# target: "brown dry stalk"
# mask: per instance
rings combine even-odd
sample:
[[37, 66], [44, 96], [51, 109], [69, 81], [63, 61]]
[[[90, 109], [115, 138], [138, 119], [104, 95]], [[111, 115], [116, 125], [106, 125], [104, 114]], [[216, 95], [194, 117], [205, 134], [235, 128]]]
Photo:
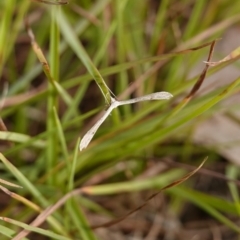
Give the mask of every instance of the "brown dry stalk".
[[[39, 87], [32, 89], [27, 92], [26, 92], [12, 96], [7, 97], [4, 99], [3, 108], [5, 108], [13, 106], [17, 104], [21, 104], [37, 96], [38, 95], [42, 94], [47, 91], [47, 87], [46, 83], [44, 83], [39, 86]], [[0, 104], [2, 103], [0, 100]]]
[[22, 188], [22, 186], [20, 186], [5, 180], [0, 178], [0, 183], [13, 187], [20, 188]]
[[[38, 215], [36, 219], [29, 224], [30, 226], [37, 227], [42, 224], [45, 220], [59, 208], [70, 198], [74, 196], [78, 195], [82, 193], [82, 189], [75, 189], [64, 196], [57, 202], [53, 205], [47, 208]], [[17, 234], [12, 240], [20, 240], [27, 236], [27, 235], [31, 232], [27, 230], [23, 230]]]
[[[90, 186], [82, 188], [76, 189], [68, 193], [64, 196], [57, 202], [53, 205], [44, 210], [44, 211], [35, 218], [35, 220], [30, 223], [30, 226], [38, 227], [40, 225], [52, 214], [66, 202], [66, 201], [74, 196], [85, 193], [89, 193]], [[92, 229], [96, 229], [96, 228], [112, 226], [113, 225], [120, 222], [125, 219], [132, 214], [143, 208], [148, 202], [164, 190], [178, 185], [185, 181], [197, 172], [203, 165], [207, 159], [207, 156], [203, 161], [199, 166], [199, 167], [194, 170], [186, 175], [182, 178], [173, 182], [173, 183], [169, 184], [156, 193], [152, 195], [146, 200], [144, 204], [143, 204], [131, 211], [127, 214], [115, 220], [108, 222], [107, 223], [95, 226], [91, 226]], [[15, 236], [12, 240], [19, 240], [26, 236], [31, 232], [27, 230], [22, 230], [20, 233]]]
[[0, 119], [0, 131], [7, 131], [7, 128], [2, 119], [1, 117]]
[[56, 1], [50, 0], [31, 0], [31, 1], [36, 2], [52, 5], [65, 5], [69, 3], [68, 0], [60, 0]]
[[[206, 76], [206, 74], [209, 68], [209, 66], [207, 63], [206, 65], [202, 72], [197, 81], [194, 85], [192, 89], [188, 95], [186, 96], [184, 100], [187, 101], [189, 101], [195, 94], [199, 89], [201, 86]], [[211, 44], [208, 57], [207, 62], [209, 62], [211, 60], [213, 53], [215, 45], [217, 40], [214, 40]]]
[[[163, 65], [170, 59], [166, 59], [156, 63], [151, 67], [135, 81], [124, 91], [118, 96], [118, 99], [121, 99], [129, 95], [135, 90], [148, 78], [154, 73]], [[186, 54], [206, 47], [212, 44], [213, 42], [213, 41], [203, 44], [196, 47], [190, 48], [175, 52], [174, 51], [169, 54], [174, 54], [172, 55], [177, 54], [181, 55], [182, 54]], [[216, 41], [218, 40], [213, 40]]]
[[[173, 182], [162, 188], [157, 192], [152, 195], [141, 205], [131, 211], [125, 215], [121, 217], [111, 221], [99, 225], [91, 226], [92, 229], [95, 229], [105, 227], [109, 227], [118, 223], [122, 221], [134, 213], [140, 210], [147, 205], [147, 203], [159, 194], [164, 190], [165, 190], [178, 185], [182, 183], [195, 174], [203, 165], [206, 162], [207, 158], [207, 156], [200, 165], [195, 169], [191, 172], [186, 175], [180, 179]], [[84, 193], [84, 188], [83, 191]]]
[[221, 60], [216, 62], [212, 62], [209, 60], [204, 63], [208, 64], [210, 66], [216, 66], [222, 63], [230, 61], [237, 59], [239, 59], [240, 57], [240, 47], [238, 47], [235, 49], [228, 55]]
[[[228, 182], [232, 182], [236, 184], [239, 188], [240, 186], [240, 181], [235, 179], [232, 179], [227, 177], [223, 174], [218, 172], [203, 168], [201, 168], [200, 170], [199, 168], [198, 174], [201, 174], [209, 176], [213, 178], [216, 178], [224, 180]], [[168, 165], [172, 166], [179, 167], [190, 170], [192, 170], [195, 168], [192, 166], [187, 164], [176, 162], [172, 160], [169, 158], [164, 158], [163, 161]], [[154, 160], [154, 158], [150, 159], [153, 160]]]

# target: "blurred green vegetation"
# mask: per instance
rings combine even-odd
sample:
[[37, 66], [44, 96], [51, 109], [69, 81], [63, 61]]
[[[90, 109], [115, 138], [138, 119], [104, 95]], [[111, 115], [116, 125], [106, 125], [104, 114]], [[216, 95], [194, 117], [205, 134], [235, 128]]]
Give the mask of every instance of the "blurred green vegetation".
[[[127, 213], [143, 203], [152, 192], [182, 177], [187, 173], [187, 169], [174, 164], [174, 161], [197, 166], [208, 155], [208, 160], [204, 167], [215, 168], [223, 164], [222, 175], [236, 180], [239, 172], [236, 166], [222, 158], [213, 146], [206, 148], [193, 143], [193, 133], [199, 122], [207, 119], [220, 111], [227, 115], [233, 112], [236, 106], [226, 109], [218, 103], [240, 90], [240, 79], [229, 79], [228, 84], [215, 88], [204, 95], [197, 95], [186, 104], [181, 102], [197, 81], [206, 65], [201, 62], [207, 59], [210, 47], [178, 54], [168, 54], [195, 47], [222, 37], [230, 27], [239, 26], [239, 17], [240, 1], [230, 5], [228, 0], [193, 1], [189, 0], [180, 1], [156, 0], [143, 1], [135, 0], [72, 0], [66, 5], [55, 5], [29, 0], [9, 0], [0, 2], [0, 82], [1, 106], [0, 139], [1, 179], [20, 185], [22, 189], [9, 189], [19, 195], [7, 195], [5, 190], [2, 195], [0, 216], [12, 219], [1, 221], [0, 229], [1, 239], [23, 239], [15, 237], [23, 228], [39, 235], [30, 234], [26, 239], [76, 239], [104, 239], [98, 231], [90, 228], [91, 225], [99, 225]], [[212, 194], [205, 185], [202, 189], [197, 187], [200, 180], [206, 185], [205, 179], [196, 175], [184, 183], [161, 193], [165, 207], [164, 212], [171, 212], [175, 221], [182, 224], [178, 231], [171, 239], [192, 239], [181, 234], [187, 228], [184, 224], [188, 222], [211, 220], [207, 229], [216, 224], [222, 233], [233, 237], [221, 239], [237, 239], [240, 229], [238, 220], [240, 211], [237, 185], [233, 181], [227, 185], [226, 180], [214, 190], [220, 194]], [[175, 96], [169, 101], [151, 101], [119, 107], [101, 126], [88, 147], [82, 152], [78, 151], [79, 139], [96, 121], [99, 116], [107, 107], [110, 99], [110, 89], [121, 100], [144, 95], [159, 91], [168, 91]], [[41, 64], [31, 46], [31, 40], [28, 35], [25, 26], [26, 19], [34, 34], [36, 41], [43, 52], [50, 66], [49, 73], [45, 75]], [[60, 207], [47, 218], [42, 215], [44, 224], [28, 225], [39, 213], [62, 200]], [[235, 59], [209, 69], [206, 80], [230, 65], [238, 66]], [[132, 236], [137, 230], [122, 230], [120, 222], [114, 230], [106, 228], [108, 236], [118, 229], [125, 238]], [[138, 211], [152, 211], [156, 215], [162, 216], [162, 210], [153, 210], [161, 196], [157, 196], [147, 207]], [[164, 239], [172, 230], [163, 229], [159, 235], [148, 239]], [[88, 185], [88, 195], [82, 194], [81, 190], [75, 190]], [[190, 216], [193, 212], [186, 210], [188, 206], [195, 207], [196, 217]], [[203, 64], [195, 77], [192, 73], [198, 64]], [[210, 240], [209, 235], [202, 235], [200, 226], [198, 235]], [[138, 231], [147, 236], [148, 231], [139, 227]], [[123, 201], [122, 197], [126, 198], [128, 205]], [[122, 221], [128, 223], [129, 217]], [[171, 165], [165, 159], [171, 159]], [[70, 198], [70, 191], [74, 196]], [[198, 216], [198, 210], [202, 215]]]

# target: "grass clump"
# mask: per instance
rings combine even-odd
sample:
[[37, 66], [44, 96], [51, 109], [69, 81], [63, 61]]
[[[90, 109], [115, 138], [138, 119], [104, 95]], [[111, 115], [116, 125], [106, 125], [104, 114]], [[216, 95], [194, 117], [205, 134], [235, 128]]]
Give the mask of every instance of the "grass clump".
[[[118, 235], [124, 239], [129, 239], [138, 233], [140, 239], [193, 239], [192, 229], [203, 239], [211, 239], [212, 233], [218, 231], [224, 239], [237, 239], [240, 229], [236, 220], [239, 214], [238, 170], [221, 146], [216, 142], [197, 144], [194, 137], [199, 124], [212, 118], [219, 114], [238, 125], [236, 105], [232, 104], [227, 108], [220, 103], [239, 91], [240, 78], [229, 78], [228, 82], [211, 88], [205, 83], [230, 67], [238, 68], [239, 50], [233, 48], [227, 53], [221, 53], [219, 38], [226, 34], [228, 28], [234, 29], [240, 19], [236, 11], [238, 3], [229, 6], [227, 0], [215, 1], [157, 1], [120, 0], [72, 1], [36, 1], [22, 0], [20, 4], [13, 0], [0, 2], [0, 56], [1, 94], [0, 145], [2, 205], [0, 231], [3, 239], [87, 239], [116, 239]], [[110, 106], [111, 117], [105, 118], [100, 128], [94, 128], [89, 142], [79, 151], [80, 138], [96, 123]], [[142, 96], [146, 100], [154, 93], [168, 90], [174, 97], [167, 101], [138, 101]], [[171, 221], [175, 224], [174, 231], [165, 225]], [[207, 155], [208, 159], [203, 170], [200, 164]], [[221, 186], [213, 184], [216, 179], [221, 182]], [[156, 229], [158, 222], [162, 222], [162, 228]], [[165, 190], [157, 195], [151, 192]], [[232, 147], [234, 142], [223, 143]], [[124, 106], [116, 108], [114, 102]], [[9, 189], [19, 185], [23, 188]], [[223, 41], [229, 42], [226, 36]]]

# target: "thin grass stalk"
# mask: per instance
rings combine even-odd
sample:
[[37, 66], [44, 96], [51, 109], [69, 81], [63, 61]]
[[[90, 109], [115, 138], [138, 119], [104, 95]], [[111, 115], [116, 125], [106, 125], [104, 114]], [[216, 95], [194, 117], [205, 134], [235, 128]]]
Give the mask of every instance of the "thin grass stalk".
[[[59, 39], [60, 41], [58, 25], [55, 20], [56, 19], [56, 15], [59, 11], [60, 10], [58, 6], [53, 6], [51, 10], [51, 19], [50, 42], [50, 72], [55, 81], [58, 81], [59, 77]], [[56, 91], [51, 83], [48, 83], [48, 90], [49, 88], [48, 97], [48, 104], [47, 108], [48, 112], [47, 123], [47, 131], [49, 131], [55, 127], [55, 119], [53, 109], [55, 108], [57, 112], [58, 107], [57, 100], [57, 95]], [[58, 156], [57, 155], [57, 144], [58, 146], [57, 134], [58, 133], [54, 132], [49, 136], [46, 152], [47, 150], [47, 171], [50, 172], [55, 165], [56, 165]], [[51, 185], [52, 184], [56, 183], [56, 175], [55, 174], [49, 176], [48, 181]]]
[[4, 9], [2, 18], [0, 28], [0, 75], [1, 77], [3, 68], [6, 58], [6, 53], [9, 46], [7, 43], [9, 35], [9, 29], [11, 29], [11, 24], [13, 12], [14, 12], [15, 0], [7, 0], [9, 1], [4, 1]]
[[24, 0], [20, 2], [22, 3], [18, 5], [14, 4], [15, 8], [17, 5], [17, 13], [16, 18], [13, 23], [12, 25], [11, 38], [8, 38], [8, 46], [10, 46], [6, 49], [6, 53], [5, 58], [7, 59], [11, 52], [15, 44], [17, 36], [18, 36], [19, 32], [21, 29], [24, 17], [27, 11], [28, 10], [31, 3], [29, 0]]
[[[228, 182], [228, 186], [230, 190], [233, 200], [237, 210], [238, 216], [240, 215], [240, 203], [239, 199], [238, 186], [233, 182]], [[226, 176], [232, 179], [237, 179], [237, 178], [239, 174], [239, 169], [234, 165], [229, 165], [226, 170]]]
[[183, 38], [185, 41], [187, 40], [194, 35], [199, 28], [198, 27], [202, 17], [203, 12], [203, 8], [206, 7], [206, 0], [201, 0], [203, 1], [197, 1], [193, 4], [195, 4], [193, 10], [191, 14], [191, 19], [188, 23], [185, 32], [184, 30]]
[[156, 18], [156, 20], [154, 26], [153, 33], [151, 39], [150, 47], [150, 51], [152, 54], [156, 54], [157, 48], [158, 48], [159, 40], [163, 32], [165, 20], [167, 16], [165, 15], [168, 13], [167, 9], [169, 2], [169, 0], [165, 0], [161, 1], [159, 6], [158, 11]]
[[[125, 61], [126, 49], [126, 37], [124, 31], [124, 24], [125, 8], [128, 1], [129, 0], [116, 0], [115, 6], [116, 6], [117, 31], [116, 30], [117, 38], [117, 49], [116, 47], [117, 59], [118, 63], [122, 63]], [[119, 74], [116, 88], [118, 89], [116, 91], [118, 94], [124, 91], [128, 86], [128, 77], [126, 73], [126, 71], [121, 71]], [[119, 124], [120, 122], [120, 117], [118, 113], [116, 113], [120, 110], [116, 109], [113, 112], [113, 117], [115, 124]], [[123, 112], [126, 117], [130, 115], [131, 111], [131, 107], [127, 105], [123, 107]]]

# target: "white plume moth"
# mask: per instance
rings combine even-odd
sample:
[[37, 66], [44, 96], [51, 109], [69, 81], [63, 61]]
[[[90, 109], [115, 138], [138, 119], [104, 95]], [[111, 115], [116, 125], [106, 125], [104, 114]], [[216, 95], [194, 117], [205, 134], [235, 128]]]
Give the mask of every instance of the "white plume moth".
[[112, 111], [115, 108], [122, 105], [131, 104], [143, 101], [156, 100], [166, 100], [171, 98], [172, 96], [173, 95], [167, 92], [157, 92], [151, 94], [136, 98], [135, 98], [128, 100], [123, 101], [119, 101], [114, 98], [111, 98], [111, 105], [103, 115], [89, 131], [85, 134], [80, 143], [79, 147], [80, 151], [81, 151], [86, 148], [95, 134], [98, 129]]

